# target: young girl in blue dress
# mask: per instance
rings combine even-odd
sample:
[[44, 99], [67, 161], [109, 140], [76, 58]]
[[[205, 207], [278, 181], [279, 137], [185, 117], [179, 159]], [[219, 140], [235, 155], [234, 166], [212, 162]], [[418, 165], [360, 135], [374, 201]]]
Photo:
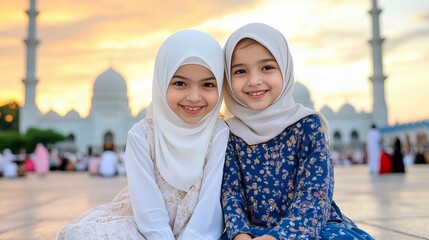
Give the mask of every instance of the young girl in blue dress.
[[224, 48], [226, 64], [226, 79], [225, 102], [228, 110], [234, 117], [227, 120], [231, 132], [227, 148], [222, 189], [222, 202], [226, 227], [225, 239], [361, 239], [373, 239], [369, 234], [359, 228], [343, 214], [333, 200], [334, 180], [333, 162], [329, 152], [328, 125], [324, 117], [319, 113], [294, 102], [292, 95], [294, 82], [292, 58], [286, 40], [280, 32], [265, 24], [253, 23], [242, 27], [231, 35]]

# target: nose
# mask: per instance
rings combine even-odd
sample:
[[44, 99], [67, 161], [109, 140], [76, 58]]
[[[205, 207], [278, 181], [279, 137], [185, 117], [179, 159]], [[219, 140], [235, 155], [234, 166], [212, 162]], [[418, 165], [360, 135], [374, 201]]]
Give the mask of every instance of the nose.
[[187, 96], [187, 100], [193, 102], [197, 102], [201, 100], [201, 94], [200, 90], [196, 87], [192, 88], [191, 88], [188, 95]]
[[250, 73], [249, 75], [248, 84], [250, 86], [256, 86], [261, 84], [262, 83], [261, 76], [258, 76], [260, 75], [254, 73]]

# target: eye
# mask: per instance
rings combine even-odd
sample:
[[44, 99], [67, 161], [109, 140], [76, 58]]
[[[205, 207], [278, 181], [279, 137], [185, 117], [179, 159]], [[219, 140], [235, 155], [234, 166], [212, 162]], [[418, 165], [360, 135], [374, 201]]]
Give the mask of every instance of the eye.
[[216, 88], [216, 84], [212, 82], [207, 82], [203, 84], [203, 87], [206, 88]]
[[262, 70], [265, 71], [267, 71], [275, 69], [275, 67], [274, 66], [266, 65], [268, 66], [263, 66]]
[[238, 75], [246, 73], [247, 72], [243, 69], [237, 69], [239, 70], [235, 70], [233, 73], [234, 75]]
[[186, 83], [182, 81], [175, 81], [171, 82], [171, 85], [179, 87], [185, 87], [186, 85]]

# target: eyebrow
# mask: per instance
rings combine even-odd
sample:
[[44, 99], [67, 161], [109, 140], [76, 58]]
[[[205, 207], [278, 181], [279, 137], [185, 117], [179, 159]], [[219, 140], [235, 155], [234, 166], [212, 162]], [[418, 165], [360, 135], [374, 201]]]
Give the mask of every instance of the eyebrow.
[[[268, 58], [266, 59], [262, 59], [257, 62], [258, 63], [264, 63], [273, 61], [275, 62], [277, 61], [273, 58]], [[243, 66], [246, 64], [242, 63], [237, 63], [239, 64], [235, 64], [231, 66], [231, 69], [237, 67]]]
[[[173, 75], [172, 79], [173, 78], [177, 78], [185, 80], [192, 80], [190, 79], [180, 75]], [[216, 80], [216, 78], [214, 77], [207, 77], [209, 78], [200, 79], [200, 81], [207, 81]]]

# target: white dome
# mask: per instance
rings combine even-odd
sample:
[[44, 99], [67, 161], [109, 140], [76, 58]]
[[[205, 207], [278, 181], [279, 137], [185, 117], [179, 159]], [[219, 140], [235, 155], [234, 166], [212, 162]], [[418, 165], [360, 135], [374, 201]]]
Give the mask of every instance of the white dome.
[[298, 82], [295, 82], [294, 85], [293, 94], [293, 98], [296, 100], [307, 100], [305, 101], [311, 100], [311, 95], [308, 89], [302, 84]]
[[98, 76], [95, 82], [93, 87], [92, 108], [95, 109], [111, 109], [111, 110], [119, 108], [128, 108], [128, 104], [127, 87], [125, 79], [115, 70], [113, 68], [109, 68]]
[[60, 119], [61, 117], [58, 113], [52, 110], [49, 110], [44, 116], [44, 118], [49, 119]]
[[69, 111], [65, 116], [65, 118], [70, 119], [80, 119], [80, 116], [78, 112], [73, 109]]
[[311, 95], [308, 89], [302, 84], [298, 82], [296, 82], [295, 81], [292, 95], [295, 102], [299, 103], [306, 107], [313, 109], [314, 109], [314, 105], [311, 99]]
[[139, 113], [138, 113], [136, 117], [138, 120], [143, 119], [146, 117], [147, 108], [142, 109]]
[[334, 111], [328, 106], [324, 106], [320, 111], [324, 116], [334, 115]]
[[338, 112], [340, 114], [345, 115], [356, 114], [356, 111], [354, 107], [348, 103], [345, 103], [340, 109]]

